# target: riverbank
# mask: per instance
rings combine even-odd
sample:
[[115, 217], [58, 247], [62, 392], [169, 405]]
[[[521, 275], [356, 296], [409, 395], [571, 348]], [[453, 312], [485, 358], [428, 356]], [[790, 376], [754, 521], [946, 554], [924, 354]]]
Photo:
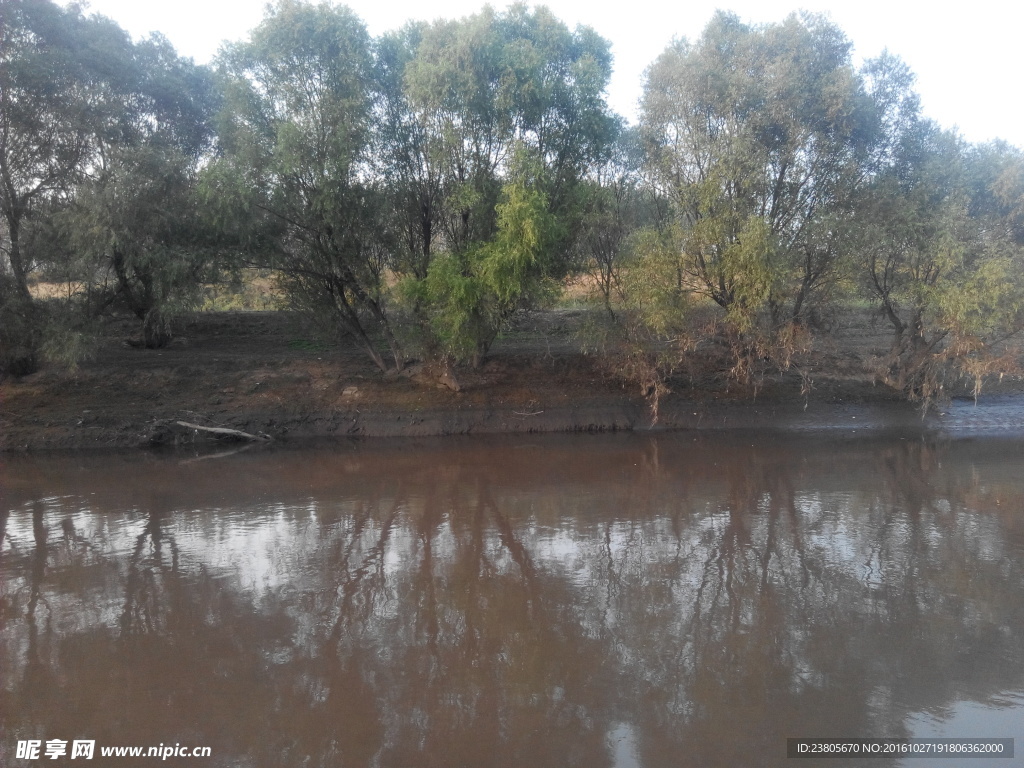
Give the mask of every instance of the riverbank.
[[[497, 343], [488, 362], [479, 370], [456, 370], [459, 392], [432, 382], [430, 378], [384, 377], [356, 351], [330, 348], [318, 341], [297, 319], [285, 313], [202, 313], [186, 318], [172, 347], [155, 351], [132, 347], [130, 323], [110, 323], [93, 357], [72, 372], [52, 366], [24, 379], [0, 381], [0, 451], [141, 447], [210, 438], [175, 425], [179, 422], [237, 430], [282, 441], [354, 436], [379, 437], [490, 433], [672, 429], [780, 428], [794, 430], [941, 429], [964, 422], [955, 404], [922, 421], [919, 409], [872, 380], [865, 363], [885, 337], [867, 322], [849, 325], [803, 365], [812, 385], [809, 393], [797, 372], [765, 378], [756, 391], [729, 383], [724, 371], [707, 370], [698, 380], [674, 380], [653, 424], [648, 401], [607, 372], [597, 358], [579, 353], [575, 333], [582, 313], [565, 309], [530, 318]], [[985, 416], [978, 428], [1024, 431], [1024, 404], [1020, 382], [1006, 382], [989, 390], [982, 404], [1000, 404], [1002, 411]]]

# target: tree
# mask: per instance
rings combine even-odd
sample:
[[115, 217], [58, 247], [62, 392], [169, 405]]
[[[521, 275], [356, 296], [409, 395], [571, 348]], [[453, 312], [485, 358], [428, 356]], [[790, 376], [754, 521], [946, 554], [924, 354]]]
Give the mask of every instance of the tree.
[[411, 283], [409, 291], [420, 291], [420, 305], [429, 306], [432, 330], [444, 350], [462, 359], [470, 359], [477, 367], [504, 321], [516, 310], [554, 290], [550, 260], [562, 233], [557, 217], [550, 212], [547, 199], [525, 171], [519, 171], [517, 176], [503, 184], [501, 200], [495, 206], [496, 230], [488, 241], [468, 244], [459, 250], [443, 252], [432, 261], [425, 280]]
[[577, 245], [580, 263], [576, 268], [588, 275], [593, 280], [609, 318], [615, 320], [614, 306], [622, 297], [624, 264], [629, 258], [632, 243], [642, 228], [658, 228], [665, 219], [664, 201], [646, 181], [642, 169], [644, 157], [638, 133], [634, 127], [622, 131], [613, 145], [606, 161], [593, 169], [581, 188], [582, 218]]
[[29, 290], [29, 277], [35, 265], [24, 247], [25, 228], [38, 210], [54, 210], [54, 201], [64, 197], [83, 176], [95, 155], [97, 127], [106, 123], [116, 103], [108, 84], [108, 76], [129, 39], [113, 22], [97, 17], [86, 19], [76, 5], [65, 11], [47, 0], [13, 0], [5, 3], [0, 23], [0, 207], [5, 231], [3, 241], [4, 264], [0, 290], [3, 329], [0, 333], [0, 367], [16, 374], [35, 370], [40, 343], [42, 318]]
[[93, 303], [103, 306], [120, 303], [142, 322], [143, 344], [148, 348], [164, 347], [171, 339], [171, 322], [176, 312], [192, 303], [209, 265], [216, 237], [201, 214], [197, 189], [198, 168], [206, 158], [212, 141], [212, 119], [216, 104], [212, 73], [178, 56], [167, 41], [156, 36], [132, 47], [121, 63], [121, 78], [112, 85], [119, 89], [123, 106], [97, 136], [97, 156], [90, 171], [69, 196], [69, 206], [59, 218], [60, 229], [83, 268], [81, 279], [97, 296]]
[[363, 25], [348, 9], [280, 0], [246, 42], [229, 46], [220, 59], [226, 83], [225, 109], [221, 115], [220, 146], [222, 157], [208, 173], [207, 188], [217, 197], [235, 206], [234, 214], [265, 218], [263, 224], [277, 229], [276, 244], [262, 264], [279, 270], [295, 304], [327, 320], [344, 334], [351, 336], [382, 371], [389, 367], [374, 338], [375, 331], [384, 335], [394, 366], [401, 368], [405, 358], [392, 332], [384, 298], [388, 255], [387, 241], [382, 239], [383, 191], [370, 166], [370, 143], [373, 127], [372, 61], [370, 39]]
[[1006, 147], [969, 148], [955, 135], [921, 119], [906, 129], [889, 168], [874, 179], [861, 220], [866, 289], [893, 328], [893, 342], [882, 373], [885, 382], [926, 405], [942, 393], [949, 379], [966, 373], [974, 380], [976, 394], [986, 374], [1014, 370], [1015, 364], [999, 345], [1024, 329], [1024, 283], [1021, 279], [1022, 257], [1018, 212], [1021, 169], [1021, 154]]
[[687, 286], [723, 307], [732, 326], [745, 334], [762, 328], [774, 334], [790, 322], [805, 323], [815, 302], [823, 300], [842, 275], [842, 233], [851, 215], [854, 196], [863, 180], [879, 126], [878, 111], [850, 60], [850, 45], [840, 30], [820, 16], [792, 15], [779, 25], [748, 26], [732, 15], [719, 12], [696, 43], [676, 41], [652, 64], [644, 91], [641, 126], [649, 152], [649, 172], [661, 191], [672, 200]]
[[172, 339], [172, 319], [180, 311], [192, 304], [209, 270], [215, 239], [202, 217], [196, 192], [196, 169], [194, 163], [172, 147], [144, 146], [111, 148], [97, 177], [77, 190], [72, 207], [61, 217], [62, 226], [78, 258], [83, 260], [93, 278], [94, 306], [120, 305], [141, 321], [143, 345], [148, 348], [162, 348]]
[[[445, 353], [480, 361], [508, 316], [544, 295], [545, 278], [559, 276], [568, 268], [567, 254], [578, 229], [578, 188], [587, 170], [604, 156], [618, 126], [604, 102], [603, 91], [610, 75], [609, 44], [588, 28], [569, 29], [545, 8], [531, 10], [516, 4], [502, 14], [489, 9], [465, 19], [410, 27], [383, 39], [380, 48], [383, 102], [380, 160], [398, 185], [394, 192], [401, 223], [399, 239], [414, 312]], [[545, 233], [521, 248], [508, 233], [524, 225], [528, 215], [532, 232]], [[484, 272], [514, 281], [499, 287], [480, 279]]]
[[1024, 151], [1001, 141], [997, 141], [984, 145], [971, 147], [968, 152], [967, 182], [970, 188], [970, 215], [985, 222], [985, 229], [990, 240], [998, 241], [1015, 246], [1024, 246]]
[[386, 34], [377, 41], [375, 66], [378, 115], [374, 159], [376, 172], [388, 179], [389, 206], [393, 209], [392, 228], [396, 238], [397, 270], [418, 280], [424, 280], [440, 235], [439, 223], [446, 193], [446, 184], [437, 154], [428, 152], [428, 126], [410, 102], [406, 82], [407, 69], [415, 58], [427, 26], [422, 23], [410, 23], [400, 30]]

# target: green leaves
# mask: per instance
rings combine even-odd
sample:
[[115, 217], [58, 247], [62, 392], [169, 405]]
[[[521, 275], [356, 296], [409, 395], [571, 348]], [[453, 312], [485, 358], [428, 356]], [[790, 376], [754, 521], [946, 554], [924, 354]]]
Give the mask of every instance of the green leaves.
[[1006, 147], [967, 148], [956, 136], [924, 120], [905, 124], [891, 155], [891, 166], [875, 177], [860, 211], [865, 290], [880, 306], [893, 328], [893, 344], [881, 376], [894, 387], [927, 404], [939, 394], [948, 379], [966, 375], [974, 378], [977, 392], [983, 374], [1008, 369], [1004, 342], [1024, 328], [1024, 283], [1020, 280], [1023, 252], [1015, 237], [1014, 208], [1005, 206], [1001, 183], [1020, 155]]
[[838, 277], [842, 254], [835, 241], [817, 236], [817, 222], [849, 207], [862, 177], [872, 135], [869, 129], [875, 114], [862, 83], [850, 65], [850, 45], [838, 29], [818, 16], [791, 16], [779, 24], [751, 27], [729, 14], [718, 13], [695, 44], [678, 41], [656, 60], [648, 75], [641, 126], [648, 150], [648, 167], [656, 183], [673, 201], [680, 224], [688, 233], [686, 241], [687, 268], [698, 289], [733, 315], [741, 314], [747, 324], [758, 310], [771, 310], [773, 325], [800, 319], [814, 295]]
[[[222, 218], [243, 220], [247, 214], [275, 247], [255, 253], [262, 265], [280, 270], [295, 306], [307, 309], [328, 326], [352, 337], [382, 370], [388, 367], [371, 335], [377, 330], [384, 335], [396, 366], [401, 367], [404, 358], [392, 334], [382, 299], [389, 238], [382, 216], [382, 194], [371, 168], [374, 75], [370, 39], [363, 24], [346, 8], [283, 0], [273, 7], [248, 42], [231, 46], [222, 54], [221, 64], [227, 97], [220, 122], [224, 157], [208, 170], [209, 188], [223, 187], [229, 194], [234, 212], [223, 210]], [[233, 175], [243, 183], [231, 183]]]
[[[28, 291], [28, 274], [40, 268], [78, 287], [64, 298], [65, 308], [93, 312], [114, 302], [113, 291], [143, 320], [148, 346], [166, 344], [168, 318], [197, 292], [207, 255], [200, 255], [197, 209], [192, 193], [196, 166], [210, 147], [215, 95], [210, 71], [178, 57], [171, 46], [158, 36], [136, 43], [114, 23], [102, 17], [85, 17], [77, 5], [64, 10], [45, 0], [19, 0], [6, 4], [0, 30], [0, 179], [0, 206], [10, 247], [4, 250], [24, 317], [41, 318]], [[56, 330], [54, 336], [75, 337], [75, 331]], [[76, 312], [58, 313], [70, 319]]]
[[474, 358], [484, 354], [505, 320], [511, 313], [525, 305], [540, 301], [554, 292], [555, 286], [547, 275], [552, 246], [559, 240], [559, 221], [549, 210], [544, 194], [520, 179], [505, 185], [501, 201], [497, 206], [498, 230], [492, 241], [473, 245], [460, 252], [440, 253], [433, 262], [423, 282], [412, 280], [406, 285], [406, 291], [423, 305], [431, 326], [445, 353], [460, 359]]
[[[460, 20], [415, 23], [373, 41], [351, 10], [326, 3], [278, 0], [249, 39], [224, 48], [216, 75], [183, 59], [159, 36], [135, 44], [114, 23], [40, 0], [11, 0], [0, 30], [0, 208], [6, 227], [2, 286], [13, 329], [34, 323], [28, 276], [41, 266], [82, 288], [94, 305], [127, 305], [164, 344], [169, 316], [186, 305], [216, 260], [276, 270], [293, 306], [309, 310], [335, 335], [347, 335], [383, 369], [405, 364], [407, 342], [423, 353], [479, 361], [515, 312], [547, 302], [567, 275], [582, 268], [592, 272], [612, 325], [621, 322], [646, 391], [665, 392], [661, 376], [696, 335], [687, 315], [704, 300], [739, 370], [788, 362], [808, 326], [857, 287], [876, 301], [894, 327], [894, 371], [972, 358], [1024, 324], [1021, 281], [1024, 241], [1024, 154], [1002, 144], [968, 147], [920, 119], [911, 71], [888, 53], [854, 70], [846, 36], [825, 18], [802, 13], [776, 24], [750, 25], [718, 12], [697, 41], [675, 41], [650, 66], [639, 127], [627, 129], [603, 101], [612, 66], [609, 43], [586, 27], [569, 28], [543, 7], [488, 8]], [[918, 394], [927, 378], [909, 374], [897, 385]], [[27, 331], [21, 344], [31, 360], [39, 336]]]
[[501, 13], [488, 8], [466, 19], [410, 27], [381, 41], [380, 54], [384, 67], [382, 151], [377, 161], [388, 171], [404, 252], [395, 267], [410, 274], [419, 287], [406, 293], [415, 316], [420, 320], [426, 349], [437, 346], [456, 357], [480, 359], [512, 312], [549, 294], [551, 280], [566, 274], [579, 217], [576, 190], [589, 169], [604, 157], [618, 127], [604, 103], [603, 90], [611, 73], [608, 43], [586, 28], [571, 31], [545, 9], [515, 5]]

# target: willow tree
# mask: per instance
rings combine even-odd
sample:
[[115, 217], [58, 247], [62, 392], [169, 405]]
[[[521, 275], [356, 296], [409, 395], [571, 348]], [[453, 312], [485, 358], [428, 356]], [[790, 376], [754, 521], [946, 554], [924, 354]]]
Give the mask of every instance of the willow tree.
[[29, 291], [30, 279], [36, 267], [33, 255], [25, 249], [27, 229], [42, 216], [58, 209], [70, 190], [81, 180], [96, 155], [96, 133], [121, 106], [109, 81], [117, 76], [119, 55], [129, 39], [113, 22], [100, 18], [86, 18], [77, 6], [64, 10], [48, 0], [14, 0], [4, 3], [0, 20], [0, 213], [3, 229], [0, 233], [3, 260], [0, 277], [0, 369], [22, 374], [35, 369], [42, 337], [40, 310]]
[[664, 200], [646, 183], [643, 172], [644, 154], [636, 128], [630, 127], [619, 134], [604, 162], [594, 166], [585, 181], [580, 198], [583, 214], [580, 236], [576, 244], [577, 268], [592, 279], [610, 320], [616, 320], [615, 306], [624, 298], [624, 265], [631, 253], [631, 244], [641, 230], [658, 227], [666, 215]]
[[117, 306], [134, 314], [140, 322], [145, 347], [160, 348], [171, 340], [171, 323], [176, 314], [194, 303], [211, 261], [213, 234], [201, 215], [197, 186], [199, 166], [208, 159], [216, 100], [211, 71], [179, 57], [168, 41], [157, 36], [134, 44], [128, 43], [119, 58], [118, 76], [108, 86], [119, 95], [121, 106], [95, 134], [96, 154], [88, 173], [70, 193], [67, 207], [58, 218], [60, 234], [73, 251], [73, 259], [79, 266], [78, 280], [91, 291], [94, 305]]
[[658, 187], [673, 203], [675, 218], [673, 239], [680, 254], [684, 288], [707, 297], [723, 308], [733, 327], [746, 334], [761, 330], [776, 334], [789, 323], [803, 323], [842, 275], [843, 238], [881, 126], [878, 108], [851, 62], [851, 45], [839, 29], [820, 16], [794, 14], [779, 24], [753, 26], [742, 23], [735, 15], [718, 12], [695, 43], [679, 39], [657, 58], [649, 71], [642, 102], [641, 128], [649, 151], [648, 171]]
[[1024, 156], [1006, 145], [970, 147], [955, 135], [923, 120], [908, 126], [895, 150], [891, 166], [873, 179], [862, 210], [860, 238], [865, 288], [891, 326], [892, 344], [881, 373], [886, 382], [911, 398], [928, 404], [957, 378], [965, 374], [973, 380], [976, 395], [986, 375], [1018, 371], [1017, 355], [1004, 344], [1024, 330], [1024, 230], [1021, 226], [1024, 196]]
[[390, 257], [386, 241], [381, 240], [383, 193], [369, 163], [373, 125], [373, 63], [370, 39], [362, 22], [347, 8], [280, 0], [246, 41], [230, 46], [222, 53], [220, 63], [225, 79], [225, 105], [220, 128], [221, 159], [208, 171], [207, 185], [226, 210], [234, 204], [234, 215], [244, 211], [274, 230], [273, 246], [262, 263], [279, 271], [295, 304], [330, 323], [340, 334], [350, 336], [382, 371], [391, 367], [378, 346], [378, 336], [383, 336], [395, 368], [403, 366], [403, 355], [391, 331], [384, 297], [386, 272]]
[[149, 143], [138, 146], [116, 146], [109, 149], [93, 180], [76, 190], [72, 205], [58, 217], [59, 227], [81, 271], [81, 279], [91, 293], [90, 304], [97, 308], [115, 307], [129, 312], [138, 319], [144, 347], [153, 349], [166, 346], [173, 338], [173, 323], [177, 315], [195, 305], [202, 284], [208, 280], [213, 261], [215, 237], [203, 217], [197, 192], [197, 169], [194, 161], [175, 147]]
[[[395, 187], [408, 292], [418, 315], [443, 351], [480, 361], [508, 316], [544, 294], [551, 278], [566, 270], [568, 247], [579, 226], [578, 184], [590, 166], [603, 157], [618, 125], [603, 100], [611, 69], [610, 45], [586, 26], [570, 30], [546, 9], [514, 5], [501, 14], [489, 8], [461, 20], [414, 26], [383, 39], [380, 46], [383, 100], [380, 159]], [[528, 237], [512, 236], [513, 231], [533, 233]]]

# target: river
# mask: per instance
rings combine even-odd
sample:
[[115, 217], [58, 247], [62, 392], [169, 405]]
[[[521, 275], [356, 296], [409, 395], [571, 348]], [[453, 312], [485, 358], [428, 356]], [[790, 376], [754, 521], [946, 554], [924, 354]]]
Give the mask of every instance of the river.
[[[95, 764], [225, 766], [580, 766], [631, 768], [642, 766], [931, 765], [919, 759], [787, 760], [787, 738], [1015, 738], [1015, 758], [934, 761], [941, 765], [1024, 766], [1024, 440], [1003, 436], [956, 439], [912, 431], [889, 434], [674, 433], [385, 440], [207, 453], [109, 453], [4, 457], [0, 565], [0, 765], [18, 766], [17, 742], [95, 741]], [[98, 749], [115, 745], [209, 747], [209, 757], [101, 759]], [[39, 763], [79, 765], [68, 757]]]

